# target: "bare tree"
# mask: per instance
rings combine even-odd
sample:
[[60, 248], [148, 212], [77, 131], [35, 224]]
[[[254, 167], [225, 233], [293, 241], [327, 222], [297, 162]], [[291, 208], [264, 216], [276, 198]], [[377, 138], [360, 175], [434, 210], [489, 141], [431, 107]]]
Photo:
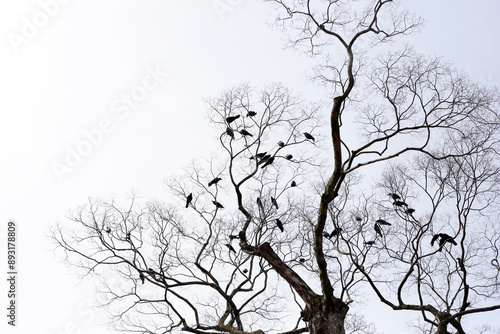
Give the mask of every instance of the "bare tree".
[[[461, 317], [493, 307], [468, 307], [472, 296], [493, 295], [498, 266], [498, 238], [482, 238], [481, 246], [470, 253], [469, 212], [476, 212], [472, 203], [482, 203], [481, 216], [494, 202], [474, 199], [483, 192], [454, 187], [464, 178], [473, 183], [482, 181], [469, 173], [485, 171], [482, 185], [491, 183], [496, 166], [482, 165], [481, 153], [485, 147], [494, 160], [498, 158], [493, 148], [498, 132], [498, 92], [479, 87], [442, 61], [419, 55], [409, 47], [368, 58], [365, 50], [419, 28], [422, 20], [393, 7], [393, 1], [366, 1], [366, 7], [346, 1], [274, 1], [285, 14], [277, 20], [291, 32], [298, 32], [292, 39], [293, 46], [305, 45], [312, 55], [326, 55], [333, 49], [342, 61], [332, 64], [328, 57], [317, 69], [317, 76], [331, 91], [328, 140], [323, 139], [318, 106], [307, 106], [280, 85], [270, 86], [259, 94], [244, 84], [208, 101], [211, 120], [219, 134], [221, 152], [225, 157], [194, 164], [186, 170], [186, 178], [173, 178], [167, 183], [179, 200], [176, 208], [157, 202], [121, 209], [113, 202], [91, 201], [72, 217], [83, 229], [71, 236], [62, 226], [54, 231], [54, 236], [72, 264], [91, 271], [98, 267], [114, 267], [128, 283], [107, 288], [110, 303], [128, 302], [126, 309], [117, 312], [117, 318], [137, 332], [167, 332], [178, 329], [195, 333], [283, 331], [287, 333], [334, 333], [359, 332], [359, 321], [346, 322], [350, 304], [356, 301], [361, 285], [367, 282], [383, 302], [396, 309], [413, 309], [421, 312], [428, 323], [445, 334], [449, 323], [462, 334]], [[386, 207], [376, 191], [369, 195], [362, 175], [391, 163], [399, 179], [385, 178], [392, 195], [390, 205]], [[443, 269], [435, 256], [449, 253], [421, 247], [429, 233], [439, 233], [440, 251], [451, 241], [461, 237], [459, 260], [442, 255], [447, 264]], [[406, 203], [410, 184], [421, 188], [431, 207], [425, 220], [414, 218]], [[483, 252], [491, 258], [489, 271], [472, 280], [470, 270], [475, 252]], [[449, 204], [455, 198], [460, 225], [438, 218], [437, 209]], [[374, 219], [374, 213], [398, 216], [402, 230], [389, 229], [384, 218]], [[332, 153], [326, 164], [319, 160], [316, 146], [326, 141]], [[411, 172], [425, 174], [413, 178], [400, 164], [413, 159], [419, 167]], [[433, 188], [427, 186], [431, 176], [441, 175], [443, 166], [448, 166], [442, 183]], [[403, 303], [403, 295], [416, 285], [421, 299]], [[397, 302], [390, 302], [378, 282], [390, 293], [396, 293]], [[431, 273], [438, 272], [450, 280], [437, 283]], [[330, 164], [322, 184], [314, 178]], [[454, 225], [448, 239], [438, 228]], [[125, 317], [132, 309], [144, 315], [138, 318]], [[179, 206], [185, 207], [183, 216], [179, 212]], [[428, 298], [436, 303], [431, 309]], [[469, 170], [468, 164], [480, 166]], [[365, 332], [374, 331], [365, 325]]]

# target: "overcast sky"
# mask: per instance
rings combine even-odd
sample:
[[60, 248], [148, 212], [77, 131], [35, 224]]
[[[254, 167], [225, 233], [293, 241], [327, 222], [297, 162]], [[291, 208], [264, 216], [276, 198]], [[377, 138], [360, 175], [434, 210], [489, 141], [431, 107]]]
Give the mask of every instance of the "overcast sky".
[[[256, 87], [279, 81], [311, 100], [322, 98], [321, 91], [306, 78], [312, 62], [305, 56], [283, 47], [284, 35], [271, 27], [273, 12], [270, 6], [259, 1], [213, 0], [170, 1], [94, 0], [0, 1], [1, 48], [0, 75], [0, 153], [0, 213], [2, 248], [5, 253], [6, 222], [13, 218], [18, 224], [18, 261], [19, 267], [18, 328], [7, 333], [108, 333], [105, 327], [96, 325], [100, 312], [86, 305], [92, 301], [93, 281], [81, 282], [61, 263], [55, 259], [47, 236], [50, 226], [63, 219], [69, 210], [84, 203], [89, 196], [102, 197], [124, 194], [134, 189], [145, 197], [165, 198], [164, 177], [177, 173], [194, 158], [206, 156], [215, 148], [203, 98], [236, 84], [247, 82]], [[405, 1], [428, 22], [420, 34], [408, 38], [421, 52], [442, 56], [470, 74], [476, 81], [500, 86], [499, 46], [500, 26], [500, 3], [496, 0]], [[396, 320], [394, 324], [377, 324], [379, 330], [387, 334], [404, 332]], [[1, 279], [1, 306], [6, 304], [6, 281]], [[216, 10], [216, 3], [228, 4], [224, 13]], [[2, 333], [7, 326], [2, 315]]]

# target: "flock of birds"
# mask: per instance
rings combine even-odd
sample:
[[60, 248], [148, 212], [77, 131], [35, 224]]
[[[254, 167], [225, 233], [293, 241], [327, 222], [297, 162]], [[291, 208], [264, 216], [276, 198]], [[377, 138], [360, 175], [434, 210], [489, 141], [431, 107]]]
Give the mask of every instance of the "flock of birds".
[[[253, 135], [244, 128], [239, 130], [232, 129], [230, 124], [242, 116], [240, 115], [226, 117], [227, 126], [226, 134], [235, 140], [235, 131], [239, 132], [243, 138], [248, 136], [253, 137]], [[395, 209], [402, 208], [403, 212], [411, 216], [416, 210], [409, 207], [401, 198], [398, 194], [394, 193], [387, 194], [392, 198]], [[444, 245], [448, 242], [454, 245], [457, 245], [453, 237], [444, 233], [437, 233], [433, 237], [430, 243], [432, 247], [437, 240], [439, 244], [439, 251], [441, 252]], [[275, 157], [270, 154], [266, 151], [259, 153], [249, 159], [258, 159], [257, 164], [264, 168], [274, 163]], [[374, 240], [366, 241], [363, 243], [368, 246], [374, 245], [377, 237], [383, 238], [382, 226], [390, 226], [390, 223], [381, 218], [375, 221], [374, 228], [376, 235]], [[337, 237], [342, 233], [343, 229], [339, 227], [335, 227], [331, 233], [323, 232], [324, 237], [330, 239], [333, 237]], [[185, 208], [188, 208], [194, 198], [191, 192], [186, 198]], [[217, 177], [208, 182], [208, 186], [217, 185], [223, 178]], [[284, 232], [283, 222], [279, 219], [275, 219], [276, 226], [282, 232]], [[308, 132], [303, 132], [305, 138], [314, 142], [315, 138]], [[217, 209], [224, 209], [223, 205], [214, 199], [212, 202]], [[258, 196], [257, 203], [259, 210], [264, 211], [262, 200]], [[271, 203], [277, 210], [279, 207], [276, 198], [271, 197]], [[224, 244], [231, 252], [236, 253], [235, 248], [229, 243]], [[154, 278], [156, 274], [152, 268], [148, 268], [147, 272]], [[254, 111], [248, 111], [247, 117], [253, 117], [258, 114]], [[141, 271], [139, 277], [143, 285], [145, 281], [145, 276]], [[131, 234], [129, 231], [126, 235], [125, 240], [131, 242]], [[229, 236], [230, 242], [240, 237], [231, 234]], [[276, 144], [282, 149], [285, 145], [284, 141], [280, 141]], [[290, 160], [294, 157], [290, 154], [286, 154], [285, 159]], [[296, 187], [297, 183], [292, 180], [289, 187]], [[363, 218], [357, 215], [355, 218], [359, 223]], [[105, 231], [111, 234], [111, 228], [107, 227]], [[303, 263], [307, 260], [300, 258], [298, 262]], [[247, 273], [248, 269], [244, 269], [242, 273]]]

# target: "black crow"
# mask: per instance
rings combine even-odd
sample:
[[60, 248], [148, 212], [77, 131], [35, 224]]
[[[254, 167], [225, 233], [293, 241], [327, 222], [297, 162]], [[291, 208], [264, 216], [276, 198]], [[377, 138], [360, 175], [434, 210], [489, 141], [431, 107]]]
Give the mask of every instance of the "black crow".
[[130, 241], [131, 237], [131, 233], [129, 231], [127, 234], [126, 232], [126, 236], [125, 239], [129, 241]]
[[258, 162], [258, 166], [259, 165], [265, 162], [271, 158], [271, 155], [267, 155], [267, 154], [265, 155], [261, 158], [260, 159]]
[[240, 236], [236, 235], [231, 234], [230, 236], [229, 234], [229, 238], [230, 240], [239, 239], [239, 237]]
[[217, 177], [215, 178], [208, 183], [208, 185], [209, 187], [214, 184], [216, 184], [223, 179], [220, 179], [222, 178]]
[[293, 157], [293, 155], [289, 154], [288, 154], [284, 157], [288, 160], [291, 160]]
[[185, 208], [189, 208], [188, 207], [191, 202], [193, 198], [192, 193], [191, 193], [187, 196], [186, 200], [186, 204]]
[[285, 145], [283, 141], [280, 141], [277, 143], [280, 148], [284, 147]]
[[249, 136], [253, 137], [253, 135], [244, 129], [240, 130], [239, 131], [242, 136]]
[[139, 277], [142, 282], [143, 285], [145, 282], [145, 277], [143, 273], [141, 272], [139, 276]]
[[361, 222], [363, 218], [361, 217], [363, 216], [357, 215], [356, 214], [355, 219], [356, 221]]
[[300, 258], [299, 261], [300, 263], [304, 263], [306, 260], [304, 258]]
[[226, 134], [230, 136], [233, 140], [235, 139], [234, 132], [230, 127], [227, 127], [226, 132]]
[[405, 210], [405, 214], [406, 213], [410, 215], [414, 213], [415, 211], [415, 209], [411, 208], [409, 208]]
[[274, 157], [269, 157], [271, 158], [268, 158], [262, 166], [261, 168], [265, 168], [266, 167], [274, 162]]
[[398, 194], [394, 193], [388, 193], [389, 197], [390, 195], [394, 201], [399, 200], [401, 198]]
[[[261, 159], [266, 156], [267, 152], [261, 152], [263, 153], [257, 153], [256, 156], [258, 159]], [[252, 160], [256, 157], [253, 156], [248, 159]]]
[[240, 117], [240, 115], [235, 115], [237, 116], [231, 116], [226, 118], [226, 120], [228, 124], [232, 123], [232, 122]]
[[224, 245], [229, 248], [230, 251], [236, 253], [235, 249], [229, 244], [228, 243]]
[[282, 231], [280, 232], [284, 232], [284, 228], [282, 222], [278, 219], [276, 219], [276, 223], [277, 227]]
[[244, 269], [243, 272], [244, 274], [248, 273], [248, 269]]
[[390, 223], [389, 223], [386, 221], [382, 219], [378, 219], [377, 221], [376, 219], [376, 223], [382, 225], [386, 225], [390, 226], [392, 224]]
[[307, 132], [302, 133], [304, 134], [305, 138], [313, 141], [314, 142], [315, 142], [315, 138], [309, 133]]
[[291, 186], [292, 187], [296, 187], [297, 185], [298, 184], [294, 181], [291, 181], [290, 187]]
[[364, 242], [364, 244], [370, 246], [375, 244], [375, 242], [373, 239], [372, 241], [368, 241]]
[[109, 233], [107, 234], [111, 233], [111, 228], [109, 227], [107, 227], [105, 231], [107, 232], [105, 233]]
[[375, 223], [374, 225], [374, 229], [377, 234], [382, 238], [383, 237], [380, 226], [378, 225], [380, 224]]
[[258, 114], [254, 111], [248, 111], [247, 116], [248, 117], [252, 117], [257, 115]]
[[212, 202], [216, 207], [217, 208], [223, 209], [224, 207], [223, 205], [216, 201], [212, 201]]
[[324, 232], [322, 233], [323, 237], [330, 239], [330, 234], [328, 232]]
[[335, 228], [330, 235], [329, 239], [330, 237], [331, 239], [331, 237], [339, 235], [342, 231], [343, 229], [339, 227], [337, 228]]
[[398, 200], [397, 200], [393, 202], [393, 206], [394, 205], [398, 207], [404, 206], [408, 206], [408, 204], [402, 201]]
[[147, 272], [148, 272], [151, 277], [155, 278], [155, 273], [153, 269], [152, 268], [148, 268]]
[[276, 199], [273, 197], [271, 197], [271, 200], [272, 204], [277, 208], [275, 209], [279, 209]]
[[458, 244], [454, 241], [452, 237], [448, 235], [443, 233], [439, 233], [439, 234], [434, 235], [431, 241], [431, 246], [433, 246], [435, 241], [436, 242], [438, 238], [439, 240], [439, 251], [442, 251], [442, 248], [446, 242], [449, 242], [453, 244], [453, 245], [457, 245]]
[[256, 201], [258, 206], [261, 211], [264, 211], [264, 207], [262, 202], [260, 198], [261, 197], [257, 197], [257, 200]]

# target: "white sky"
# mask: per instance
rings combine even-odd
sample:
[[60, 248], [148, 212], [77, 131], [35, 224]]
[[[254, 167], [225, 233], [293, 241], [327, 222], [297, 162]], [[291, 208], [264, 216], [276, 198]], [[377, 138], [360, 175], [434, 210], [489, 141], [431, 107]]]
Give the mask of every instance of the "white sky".
[[[85, 202], [88, 196], [108, 197], [135, 189], [145, 197], [166, 198], [162, 179], [178, 172], [194, 158], [207, 156], [214, 148], [203, 99], [237, 83], [247, 82], [256, 87], [279, 81], [311, 100], [323, 97], [320, 90], [306, 78], [312, 60], [292, 50], [283, 50], [283, 35], [269, 26], [273, 19], [271, 7], [259, 1], [219, 0], [234, 6], [221, 17], [214, 8], [213, 0], [171, 1], [94, 0], [78, 1], [74, 0], [10, 1], [0, 1], [0, 107], [2, 119], [0, 123], [0, 211], [2, 255], [5, 251], [6, 222], [11, 218], [18, 222], [18, 255], [19, 269], [18, 326], [15, 332], [8, 328], [8, 333], [109, 333], [95, 324], [99, 312], [85, 305], [92, 300], [92, 282], [79, 282], [64, 265], [55, 260], [47, 236], [49, 228], [70, 210]], [[500, 85], [499, 47], [500, 25], [500, 2], [493, 0], [466, 1], [462, 0], [406, 1], [428, 21], [421, 34], [409, 38], [421, 52], [439, 55], [465, 70], [477, 81]], [[86, 139], [83, 132], [98, 128], [102, 121], [108, 122], [108, 131], [74, 169], [58, 178], [53, 169], [54, 162], [64, 163], [69, 149], [74, 149]], [[150, 89], [144, 99], [124, 117], [122, 94], [140, 93], [145, 79]], [[388, 333], [405, 333], [397, 320], [399, 313], [393, 313], [394, 324], [377, 323], [378, 330]], [[57, 3], [58, 7], [45, 23], [41, 21], [42, 3]], [[9, 40], [14, 34], [21, 35], [32, 34], [16, 49]], [[26, 28], [26, 20], [32, 22], [34, 15], [44, 26], [33, 31]], [[6, 304], [5, 283], [3, 278], [0, 285], [2, 310]], [[154, 69], [162, 74], [154, 81], [148, 75]], [[3, 310], [0, 330], [7, 328]], [[377, 320], [375, 312], [369, 320]]]

